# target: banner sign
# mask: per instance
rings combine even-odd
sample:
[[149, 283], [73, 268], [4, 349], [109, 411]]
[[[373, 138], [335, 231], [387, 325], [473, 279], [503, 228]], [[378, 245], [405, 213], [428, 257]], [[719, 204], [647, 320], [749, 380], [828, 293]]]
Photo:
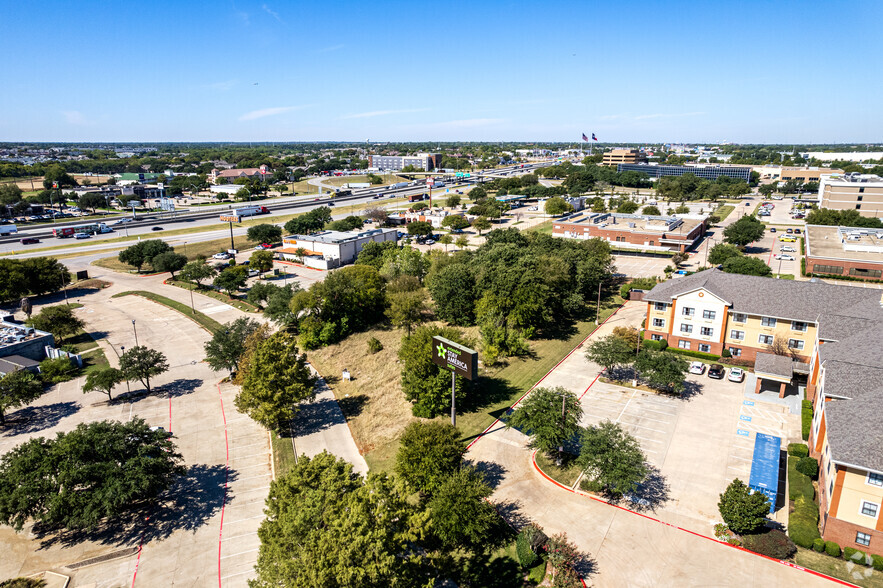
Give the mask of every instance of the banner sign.
[[465, 347], [443, 337], [433, 336], [432, 353], [432, 359], [435, 364], [450, 370], [455, 374], [463, 377], [469, 380], [473, 380], [477, 376], [478, 366], [478, 355], [476, 351]]

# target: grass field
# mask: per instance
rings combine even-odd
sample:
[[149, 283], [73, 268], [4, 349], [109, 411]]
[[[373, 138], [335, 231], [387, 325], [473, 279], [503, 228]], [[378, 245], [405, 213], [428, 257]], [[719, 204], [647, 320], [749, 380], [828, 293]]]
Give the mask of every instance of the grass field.
[[[333, 390], [347, 419], [357, 445], [372, 470], [391, 471], [398, 444], [398, 437], [408, 424], [417, 419], [411, 415], [410, 404], [405, 398], [400, 385], [401, 368], [398, 357], [403, 331], [389, 328], [377, 328], [368, 332], [355, 334], [335, 345], [308, 352], [308, 359], [326, 379]], [[502, 365], [483, 369], [475, 391], [476, 397], [483, 399], [482, 405], [457, 415], [457, 426], [466, 442], [472, 440], [500, 416], [595, 328], [594, 322], [580, 321], [570, 326], [561, 338], [532, 340], [530, 356], [510, 358]], [[623, 300], [617, 296], [602, 300], [602, 320], [614, 312]], [[379, 353], [368, 354], [367, 339], [375, 336], [384, 347]], [[353, 376], [352, 381], [340, 381], [340, 374], [345, 367]], [[477, 339], [477, 328], [463, 329], [472, 339]], [[448, 422], [449, 417], [437, 417], [440, 422]]]
[[564, 459], [561, 466], [557, 466], [554, 457], [552, 460], [542, 452], [537, 452], [536, 457], [537, 464], [544, 473], [556, 481], [571, 488], [579, 476], [580, 471], [574, 462], [574, 456], [568, 454], [564, 454]]
[[151, 292], [143, 291], [126, 291], [112, 295], [113, 299], [114, 298], [130, 295], [134, 295], [143, 297], [178, 311], [182, 314], [210, 332], [213, 333], [220, 329], [224, 326], [217, 321], [198, 311], [194, 311], [187, 306], [171, 299]]
[[186, 290], [193, 290], [201, 294], [223, 302], [245, 312], [259, 312], [259, 309], [253, 305], [237, 298], [232, 298], [225, 293], [217, 291], [211, 288], [198, 288], [196, 285], [189, 282], [177, 280], [167, 280], [166, 283]]
[[271, 432], [275, 473], [277, 478], [284, 476], [296, 463], [296, 458], [290, 436], [281, 436], [274, 432]]
[[856, 565], [839, 558], [834, 558], [826, 554], [799, 547], [795, 558], [797, 565], [805, 567], [865, 588], [883, 588], [883, 573], [862, 565]]
[[552, 235], [553, 227], [553, 220], [548, 220], [524, 230], [548, 234]]
[[735, 206], [725, 204], [718, 207], [715, 213], [722, 221], [730, 214], [735, 210]]

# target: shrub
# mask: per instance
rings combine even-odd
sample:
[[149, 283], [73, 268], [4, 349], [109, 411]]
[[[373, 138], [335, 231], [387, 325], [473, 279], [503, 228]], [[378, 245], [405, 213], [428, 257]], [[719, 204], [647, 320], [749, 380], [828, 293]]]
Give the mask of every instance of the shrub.
[[865, 553], [857, 549], [850, 547], [843, 547], [843, 558], [849, 561], [860, 564], [867, 565], [871, 565], [871, 560], [867, 557]]
[[663, 340], [656, 340], [644, 339], [641, 344], [643, 348], [657, 351], [661, 351], [665, 350], [668, 346], [667, 341]]
[[815, 540], [820, 537], [818, 526], [819, 513], [816, 504], [801, 495], [794, 502], [794, 510], [789, 514], [788, 531], [791, 539], [795, 544], [808, 549], [812, 548]]
[[802, 443], [790, 443], [787, 449], [788, 455], [793, 456], [799, 458], [804, 458], [809, 456], [809, 450], [807, 445]]
[[721, 357], [724, 358], [730, 358], [732, 355], [728, 348], [727, 350], [726, 348], [722, 350]]
[[71, 362], [67, 357], [62, 356], [54, 359], [46, 359], [40, 362], [40, 378], [44, 384], [49, 385], [67, 381], [73, 378], [75, 369]]
[[742, 537], [744, 547], [751, 551], [777, 559], [786, 559], [792, 556], [796, 552], [796, 548], [794, 544], [783, 532], [777, 529], [773, 529], [763, 533], [752, 535], [746, 535]]
[[599, 482], [593, 479], [583, 478], [580, 484], [580, 489], [586, 492], [596, 493], [600, 493], [604, 491], [604, 486]]
[[668, 347], [667, 350], [669, 352], [675, 353], [708, 361], [716, 361], [720, 359], [720, 356], [713, 354], [696, 351], [687, 350], [673, 347]]
[[874, 554], [871, 555], [873, 568], [878, 571], [883, 572], [883, 556]]
[[802, 419], [802, 437], [804, 441], [808, 440], [812, 422], [813, 415], [812, 402], [808, 400], [803, 400], [801, 413]]
[[796, 470], [814, 480], [818, 475], [818, 463], [814, 458], [808, 457], [803, 457], [798, 460]]
[[841, 553], [841, 549], [839, 545], [832, 541], [826, 541], [825, 544], [825, 553], [830, 556], [835, 557], [840, 557]]
[[811, 479], [806, 475], [800, 472], [796, 467], [799, 462], [799, 458], [791, 456], [788, 460], [788, 485], [789, 497], [792, 501], [802, 496], [811, 502], [814, 497], [814, 490]]
[[522, 568], [526, 569], [531, 567], [536, 564], [539, 558], [535, 552], [531, 549], [529, 541], [524, 532], [518, 534], [516, 541], [516, 550], [517, 556]]
[[367, 346], [369, 354], [374, 354], [382, 350], [383, 346], [381, 342], [375, 337], [371, 337], [367, 342]]
[[824, 552], [825, 548], [825, 541], [819, 537], [813, 541], [812, 549], [818, 553]]

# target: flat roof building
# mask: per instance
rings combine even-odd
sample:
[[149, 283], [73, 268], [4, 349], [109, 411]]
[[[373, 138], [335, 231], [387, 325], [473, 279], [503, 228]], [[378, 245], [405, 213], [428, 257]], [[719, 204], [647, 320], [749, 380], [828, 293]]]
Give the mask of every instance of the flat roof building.
[[840, 276], [878, 281], [883, 280], [883, 229], [851, 227], [808, 225], [805, 230], [806, 248], [806, 273], [835, 277]]
[[636, 149], [614, 149], [604, 153], [602, 163], [604, 165], [615, 166], [619, 164], [635, 164], [646, 163], [647, 159], [645, 154], [641, 151]]
[[310, 267], [318, 269], [332, 269], [354, 262], [361, 251], [368, 242], [398, 241], [397, 229], [388, 229], [343, 232], [329, 230], [307, 235], [291, 235], [283, 238], [283, 246], [275, 252], [279, 258], [290, 261], [296, 261]]
[[30, 360], [41, 361], [46, 358], [46, 347], [54, 347], [53, 335], [13, 321], [11, 315], [0, 320], [0, 358], [13, 356], [26, 358]]
[[425, 171], [430, 171], [441, 166], [442, 155], [438, 154], [420, 153], [422, 154], [397, 156], [377, 155], [368, 155], [369, 167], [374, 169], [383, 170], [399, 171], [408, 166]]
[[783, 182], [794, 181], [802, 183], [819, 182], [822, 175], [840, 174], [843, 170], [820, 167], [782, 167], [778, 179]]
[[658, 216], [631, 214], [586, 212], [575, 214], [553, 221], [553, 235], [566, 238], [584, 239], [598, 238], [609, 242], [617, 248], [656, 251], [670, 251], [683, 252], [687, 250], [705, 233], [705, 217], [669, 216]]
[[665, 176], [678, 176], [690, 173], [702, 179], [714, 180], [721, 176], [726, 176], [746, 182], [750, 182], [751, 166], [742, 167], [710, 165], [681, 166], [669, 165], [641, 164], [630, 164], [624, 163], [617, 166], [618, 172], [631, 171], [645, 173], [652, 177], [657, 178]]
[[837, 210], [857, 210], [862, 216], [871, 217], [878, 217], [883, 216], [883, 180], [880, 176], [869, 174], [847, 173], [849, 174], [840, 174], [822, 175], [819, 187], [819, 199], [821, 207]]

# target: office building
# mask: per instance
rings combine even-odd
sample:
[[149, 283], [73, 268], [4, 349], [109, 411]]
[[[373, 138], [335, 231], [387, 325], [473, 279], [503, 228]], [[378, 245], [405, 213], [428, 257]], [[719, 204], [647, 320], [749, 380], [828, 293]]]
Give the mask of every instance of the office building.
[[875, 281], [883, 281], [883, 229], [872, 229], [868, 228], [808, 225], [805, 230], [805, 244], [806, 272], [814, 275], [857, 278]]
[[794, 181], [802, 183], [820, 182], [821, 176], [842, 173], [843, 170], [820, 167], [782, 167], [778, 179], [783, 182]]
[[236, 168], [220, 170], [218, 169], [212, 169], [207, 179], [213, 184], [223, 184], [230, 183], [239, 178], [269, 178], [273, 172], [264, 164], [257, 168]]
[[620, 164], [616, 167], [618, 172], [631, 171], [644, 173], [653, 178], [657, 178], [665, 176], [679, 176], [689, 173], [703, 179], [714, 180], [723, 175], [739, 180], [750, 182], [751, 166], [738, 167], [734, 166], [702, 165], [686, 166], [643, 164]]
[[373, 230], [344, 232], [328, 230], [308, 235], [292, 235], [283, 238], [283, 246], [276, 251], [277, 256], [283, 260], [296, 261], [310, 267], [318, 269], [332, 269], [354, 262], [365, 245], [370, 242], [398, 241], [397, 229], [371, 229]]
[[653, 251], [670, 251], [683, 252], [689, 249], [705, 232], [706, 226], [704, 217], [668, 216], [656, 216], [632, 214], [586, 212], [573, 214], [553, 222], [553, 235], [566, 238], [584, 239], [597, 238], [610, 242], [614, 248]]
[[635, 164], [646, 163], [647, 159], [643, 152], [636, 149], [614, 149], [604, 153], [602, 163], [604, 165], [615, 166], [619, 164]]
[[862, 216], [871, 217], [883, 217], [883, 180], [880, 176], [868, 174], [849, 173], [843, 174], [821, 175], [819, 190], [820, 207], [838, 210], [857, 210]]
[[378, 170], [399, 171], [409, 166], [422, 171], [430, 171], [441, 166], [442, 155], [438, 154], [420, 153], [422, 154], [397, 156], [377, 155], [368, 155], [369, 167]]

